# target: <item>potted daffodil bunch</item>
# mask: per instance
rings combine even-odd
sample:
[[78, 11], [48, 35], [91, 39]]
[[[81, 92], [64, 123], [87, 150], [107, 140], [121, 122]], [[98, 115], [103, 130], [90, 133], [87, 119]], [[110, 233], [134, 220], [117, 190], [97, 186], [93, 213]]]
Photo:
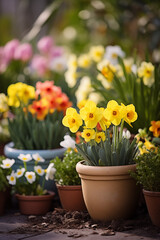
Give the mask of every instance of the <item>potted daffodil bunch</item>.
[[[13, 167], [15, 162], [15, 159], [6, 159], [2, 160], [1, 168], [6, 169], [10, 169], [10, 173], [6, 177], [9, 183], [12, 187], [13, 193], [15, 193], [19, 203], [20, 210], [22, 214], [31, 214], [40, 215], [45, 213], [50, 210], [51, 205], [53, 197], [55, 193], [54, 192], [50, 192], [45, 189], [45, 181], [53, 180], [55, 171], [54, 164], [50, 163], [47, 169], [43, 169], [38, 163], [46, 161], [37, 153], [32, 155], [28, 154], [27, 155], [21, 154], [18, 157], [21, 162], [23, 166], [21, 166], [15, 171]], [[31, 170], [27, 163], [33, 160], [34, 162], [34, 168]]]
[[129, 171], [137, 169], [134, 163], [134, 158], [138, 151], [138, 149], [135, 138], [132, 142], [123, 135], [124, 121], [132, 127], [132, 123], [136, 121], [138, 117], [133, 104], [125, 106], [124, 104], [119, 105], [116, 101], [113, 100], [109, 101], [106, 108], [97, 107], [93, 101], [88, 100], [86, 103], [78, 105], [81, 107], [79, 113], [75, 109], [71, 107], [67, 109], [66, 114], [62, 121], [65, 126], [69, 128], [71, 132], [75, 133], [80, 130], [81, 134], [82, 142], [76, 145], [77, 150], [82, 155], [84, 160], [80, 162], [76, 165], [76, 169], [81, 179], [84, 199], [87, 209], [93, 219], [104, 221], [113, 219], [130, 217], [135, 211], [138, 201], [139, 192], [134, 179], [130, 176]]
[[10, 136], [12, 141], [5, 146], [4, 151], [6, 157], [15, 159], [16, 161], [14, 166], [16, 170], [20, 164], [19, 158], [18, 157], [20, 153], [27, 154], [34, 154], [38, 152], [45, 160], [44, 164], [46, 163], [45, 169], [48, 165], [50, 160], [57, 156], [63, 156], [65, 149], [60, 147], [60, 143], [63, 139], [66, 132], [66, 128], [62, 124], [62, 119], [68, 106], [71, 106], [69, 99], [65, 93], [63, 93], [60, 87], [55, 86], [53, 81], [46, 81], [44, 82], [37, 82], [35, 87], [31, 86], [24, 83], [20, 82], [13, 84], [8, 87], [8, 104], [9, 108], [12, 113], [12, 117], [8, 119]]

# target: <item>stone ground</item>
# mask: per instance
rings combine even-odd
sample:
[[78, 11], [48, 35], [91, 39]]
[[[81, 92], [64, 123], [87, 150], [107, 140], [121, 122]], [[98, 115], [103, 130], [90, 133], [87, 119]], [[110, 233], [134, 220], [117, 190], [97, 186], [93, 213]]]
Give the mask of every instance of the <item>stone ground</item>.
[[127, 220], [122, 220], [112, 221], [104, 223], [96, 222], [92, 220], [87, 212], [77, 212], [79, 211], [72, 212], [66, 211], [58, 206], [56, 204], [56, 208], [54, 205], [52, 211], [43, 216], [29, 216], [21, 215], [17, 206], [12, 206], [12, 208], [8, 209], [4, 215], [0, 217], [0, 240], [20, 240], [24, 239], [35, 240], [48, 240], [52, 239], [59, 240], [77, 239], [92, 240], [140, 240], [138, 239], [147, 240], [160, 239], [160, 228], [153, 226], [149, 217], [145, 206], [140, 206], [136, 214], [133, 219]]

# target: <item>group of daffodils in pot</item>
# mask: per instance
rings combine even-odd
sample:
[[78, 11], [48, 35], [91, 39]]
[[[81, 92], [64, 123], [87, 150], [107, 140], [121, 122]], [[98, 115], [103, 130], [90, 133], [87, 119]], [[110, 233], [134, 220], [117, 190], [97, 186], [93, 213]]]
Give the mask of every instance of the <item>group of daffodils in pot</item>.
[[106, 108], [98, 107], [96, 105], [92, 100], [88, 100], [78, 103], [79, 108], [79, 114], [76, 109], [71, 107], [67, 109], [66, 114], [62, 121], [63, 125], [69, 128], [72, 133], [80, 132], [81, 137], [83, 140], [80, 144], [76, 144], [77, 150], [83, 157], [87, 165], [96, 166], [114, 166], [132, 164], [135, 156], [138, 150], [135, 138], [130, 144], [130, 140], [123, 135], [124, 121], [132, 127], [132, 123], [136, 121], [138, 116], [136, 112], [133, 103], [126, 106], [123, 104], [120, 105], [114, 100], [109, 101]]
[[[45, 181], [52, 180], [53, 180], [55, 172], [54, 164], [50, 163], [47, 169], [43, 169], [39, 164], [40, 162], [44, 162], [45, 160], [37, 153], [32, 155], [28, 154], [19, 154], [18, 159], [22, 161], [22, 166], [16, 170], [13, 170], [15, 161], [14, 159], [4, 159], [1, 161], [0, 168], [5, 172], [6, 178], [9, 184], [12, 185], [13, 192], [16, 193], [23, 195], [43, 195], [47, 193], [48, 192], [44, 188]], [[34, 170], [32, 170], [28, 169], [27, 163], [33, 160], [34, 162]]]

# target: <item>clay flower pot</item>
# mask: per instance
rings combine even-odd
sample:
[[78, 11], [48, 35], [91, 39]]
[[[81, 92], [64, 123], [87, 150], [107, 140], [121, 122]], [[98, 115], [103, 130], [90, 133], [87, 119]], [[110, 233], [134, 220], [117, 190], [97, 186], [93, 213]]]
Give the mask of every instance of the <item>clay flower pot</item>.
[[57, 185], [59, 197], [60, 197], [61, 204], [64, 209], [71, 211], [82, 211], [86, 210], [86, 208], [83, 197], [82, 193], [82, 189], [81, 185], [69, 186], [64, 186], [66, 185], [60, 186], [62, 185]]
[[45, 214], [49, 211], [50, 211], [51, 206], [53, 198], [54, 198], [55, 193], [51, 192], [48, 192], [50, 193], [46, 195], [34, 196], [28, 196], [16, 194], [16, 196], [18, 200], [19, 204], [20, 212], [25, 215], [41, 215]]
[[146, 203], [150, 218], [151, 218], [153, 224], [159, 227], [160, 227], [160, 192], [157, 192], [147, 191], [143, 189], [143, 193], [145, 198]]
[[138, 204], [139, 196], [139, 188], [136, 184], [136, 181], [129, 175], [129, 170], [135, 171], [137, 165], [113, 166], [89, 166], [85, 165], [83, 160], [76, 165], [76, 169], [81, 179], [83, 196], [88, 211], [90, 215], [94, 220], [107, 221], [115, 219], [130, 218], [135, 212]]

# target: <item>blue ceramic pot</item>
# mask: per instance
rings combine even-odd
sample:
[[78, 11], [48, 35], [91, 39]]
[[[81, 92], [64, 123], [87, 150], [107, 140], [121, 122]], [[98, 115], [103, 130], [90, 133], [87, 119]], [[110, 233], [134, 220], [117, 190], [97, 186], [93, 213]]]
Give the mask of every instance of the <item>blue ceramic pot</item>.
[[[17, 170], [20, 166], [24, 166], [22, 161], [18, 159], [18, 156], [21, 154], [32, 154], [30, 155], [37, 153], [46, 160], [44, 161], [46, 162], [39, 162], [39, 165], [44, 169], [46, 169], [48, 166], [50, 162], [50, 160], [54, 159], [57, 156], [61, 158], [62, 158], [64, 153], [66, 149], [64, 148], [55, 149], [45, 150], [25, 150], [15, 149], [14, 146], [13, 142], [9, 142], [11, 143], [6, 144], [4, 148], [4, 154], [6, 157], [11, 159], [15, 159], [15, 162], [12, 168], [13, 170]], [[55, 185], [54, 181], [50, 180], [48, 181], [46, 181], [45, 186], [46, 189], [51, 191], [54, 190], [55, 192]], [[28, 162], [27, 163], [27, 170], [29, 171], [33, 171], [35, 162], [36, 161], [32, 160]]]

